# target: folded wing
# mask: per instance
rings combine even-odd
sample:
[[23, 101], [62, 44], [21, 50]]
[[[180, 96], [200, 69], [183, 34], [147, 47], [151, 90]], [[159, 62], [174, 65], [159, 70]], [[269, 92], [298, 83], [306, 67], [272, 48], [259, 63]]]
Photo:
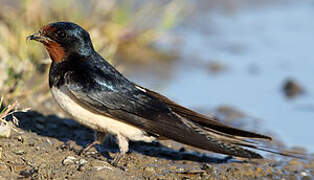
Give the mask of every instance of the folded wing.
[[110, 88], [107, 81], [102, 81], [102, 77], [95, 76], [89, 79], [85, 79], [90, 83], [87, 91], [85, 84], [78, 81], [75, 72], [66, 73], [64, 85], [68, 92], [72, 94], [75, 99], [92, 111], [111, 117], [142, 129], [148, 132], [172, 139], [182, 143], [218, 153], [248, 158], [262, 158], [259, 154], [240, 147], [243, 146], [253, 148], [257, 148], [254, 142], [247, 140], [247, 138], [272, 139], [270, 137], [226, 126], [213, 118], [204, 116], [181, 106], [171, 101], [165, 97], [157, 93], [138, 86], [130, 82], [130, 84], [122, 84], [116, 85], [115, 82], [109, 82]]

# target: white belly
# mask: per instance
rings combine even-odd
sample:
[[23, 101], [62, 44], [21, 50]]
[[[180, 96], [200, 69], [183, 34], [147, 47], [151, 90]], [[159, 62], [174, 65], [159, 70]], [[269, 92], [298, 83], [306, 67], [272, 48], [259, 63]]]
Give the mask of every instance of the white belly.
[[135, 127], [122, 122], [103, 115], [92, 112], [86, 109], [71, 99], [66, 90], [61, 87], [60, 90], [54, 87], [50, 89], [53, 96], [62, 109], [68, 113], [76, 120], [80, 123], [93, 129], [97, 131], [104, 132], [108, 132], [115, 135], [121, 135], [131, 140], [137, 141], [141, 141], [150, 142], [154, 140], [154, 137], [146, 136], [143, 131]]

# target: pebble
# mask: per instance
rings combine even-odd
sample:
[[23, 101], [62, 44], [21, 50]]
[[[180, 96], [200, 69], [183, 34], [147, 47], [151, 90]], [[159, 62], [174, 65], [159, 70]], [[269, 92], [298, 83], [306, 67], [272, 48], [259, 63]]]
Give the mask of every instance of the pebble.
[[113, 168], [106, 166], [95, 166], [96, 170], [99, 171], [105, 169], [113, 170], [111, 169]]
[[63, 165], [72, 164], [75, 162], [76, 158], [72, 156], [69, 156], [65, 158], [62, 162]]
[[46, 142], [51, 146], [54, 144], [47, 138], [46, 137]]
[[9, 138], [11, 135], [11, 128], [8, 124], [2, 125], [4, 124], [1, 124], [3, 122], [0, 121], [0, 138], [1, 137]]
[[83, 159], [81, 159], [75, 163], [78, 163], [79, 164], [78, 169], [78, 171], [84, 171], [86, 168], [85, 164], [87, 163], [87, 160]]
[[307, 173], [303, 171], [303, 172], [300, 173], [301, 176], [308, 176], [308, 174]]
[[17, 140], [22, 143], [24, 142], [24, 139], [20, 136], [19, 137], [18, 135]]
[[291, 98], [296, 96], [300, 94], [304, 91], [303, 89], [296, 81], [292, 80], [288, 80], [284, 83], [283, 90], [284, 92], [287, 97]]
[[80, 165], [85, 165], [87, 162], [88, 161], [84, 159], [80, 159], [79, 164]]
[[17, 155], [23, 155], [24, 153], [24, 151], [23, 150], [19, 150], [14, 153]]

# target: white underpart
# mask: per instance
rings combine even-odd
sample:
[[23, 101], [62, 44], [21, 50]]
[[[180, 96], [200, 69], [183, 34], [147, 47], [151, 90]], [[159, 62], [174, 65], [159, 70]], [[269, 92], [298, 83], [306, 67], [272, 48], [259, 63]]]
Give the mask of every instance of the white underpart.
[[128, 151], [128, 140], [150, 142], [152, 142], [155, 138], [151, 136], [148, 136], [140, 129], [130, 125], [106, 116], [92, 112], [83, 107], [71, 98], [71, 96], [65, 88], [61, 87], [60, 89], [53, 87], [51, 90], [52, 95], [63, 110], [68, 113], [77, 121], [81, 124], [89, 127], [97, 131], [101, 132], [110, 133], [117, 136], [117, 138], [121, 153], [124, 153]]

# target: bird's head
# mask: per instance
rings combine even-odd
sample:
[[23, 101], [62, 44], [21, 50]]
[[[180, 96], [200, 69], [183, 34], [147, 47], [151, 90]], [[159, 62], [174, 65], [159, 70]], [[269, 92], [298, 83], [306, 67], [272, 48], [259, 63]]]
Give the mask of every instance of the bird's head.
[[89, 33], [77, 24], [69, 22], [56, 22], [43, 26], [38, 32], [27, 37], [28, 40], [34, 40], [42, 43], [45, 47], [49, 54], [51, 59], [55, 62], [59, 62], [63, 61], [66, 57], [70, 55], [87, 56], [94, 50], [90, 38]]

